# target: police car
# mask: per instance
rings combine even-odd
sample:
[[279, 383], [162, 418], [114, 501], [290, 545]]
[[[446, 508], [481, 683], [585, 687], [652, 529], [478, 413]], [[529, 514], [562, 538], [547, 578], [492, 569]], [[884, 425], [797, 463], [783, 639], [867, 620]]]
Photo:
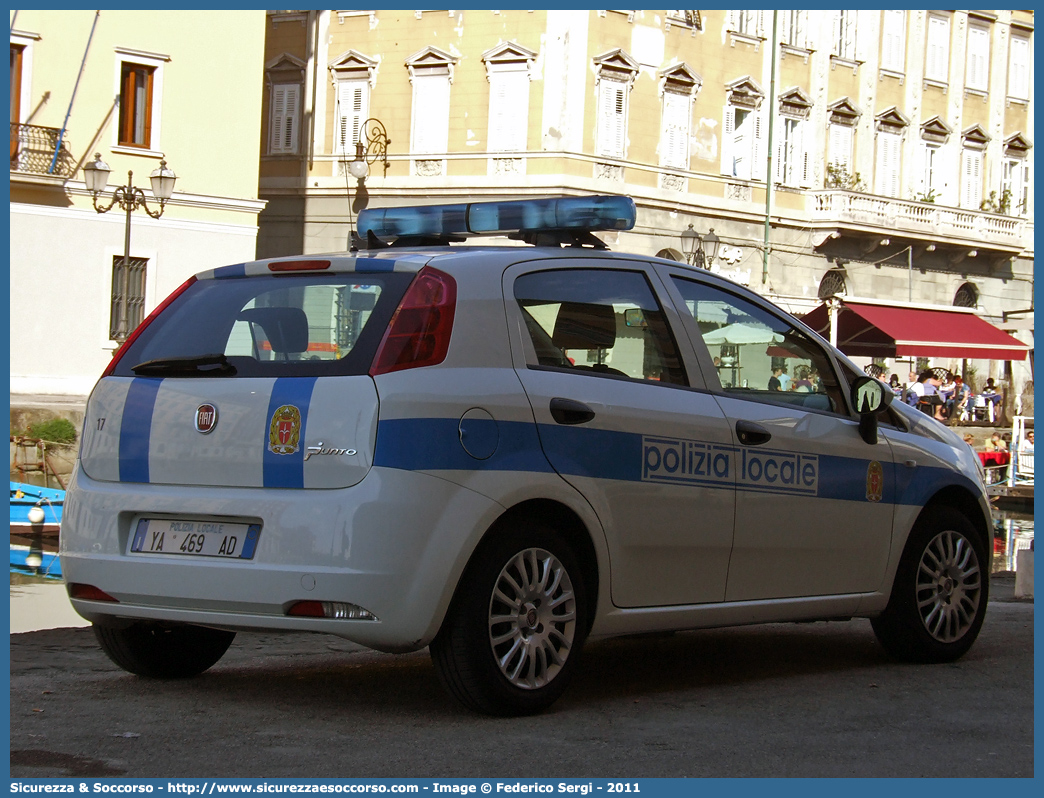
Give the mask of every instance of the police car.
[[[564, 691], [587, 638], [753, 623], [867, 617], [884, 648], [904, 660], [943, 662], [964, 655], [979, 633], [987, 605], [992, 530], [981, 468], [971, 449], [941, 424], [890, 399], [893, 395], [799, 321], [729, 280], [667, 260], [608, 251], [595, 232], [631, 229], [636, 207], [626, 196], [595, 196], [368, 210], [359, 214], [357, 247], [347, 253], [256, 261], [207, 271], [192, 277], [156, 309], [118, 351], [88, 400], [81, 452], [64, 510], [60, 562], [74, 608], [93, 624], [100, 646], [119, 667], [150, 678], [197, 676], [222, 658], [238, 629], [328, 632], [382, 651], [405, 652], [428, 646], [443, 686], [466, 706], [489, 714], [525, 714], [545, 709]], [[458, 245], [480, 234], [516, 238], [499, 246]]]

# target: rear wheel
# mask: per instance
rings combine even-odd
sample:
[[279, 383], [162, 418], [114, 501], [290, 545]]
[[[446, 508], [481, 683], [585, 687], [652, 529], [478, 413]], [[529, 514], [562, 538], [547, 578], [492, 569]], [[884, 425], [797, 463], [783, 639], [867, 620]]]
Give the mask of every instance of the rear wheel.
[[899, 566], [888, 606], [881, 616], [872, 620], [873, 629], [883, 646], [898, 659], [920, 662], [944, 662], [954, 660], [966, 653], [976, 639], [984, 619], [988, 598], [989, 574], [985, 572], [989, 559], [985, 544], [971, 522], [962, 514], [950, 508], [938, 507], [925, 512], [912, 531]]
[[579, 658], [587, 627], [587, 599], [578, 560], [569, 545], [554, 531], [540, 524], [518, 523], [482, 546], [466, 570], [442, 628], [429, 648], [441, 682], [453, 696], [470, 709], [493, 715], [523, 715], [540, 711], [551, 705], [564, 691]]
[[216, 663], [226, 652], [235, 637], [236, 633], [189, 625], [172, 625], [155, 622], [139, 621], [126, 628], [109, 627], [95, 624], [93, 628], [95, 636], [106, 655], [118, 666], [131, 673], [141, 676], [166, 679], [188, 678], [200, 674]]

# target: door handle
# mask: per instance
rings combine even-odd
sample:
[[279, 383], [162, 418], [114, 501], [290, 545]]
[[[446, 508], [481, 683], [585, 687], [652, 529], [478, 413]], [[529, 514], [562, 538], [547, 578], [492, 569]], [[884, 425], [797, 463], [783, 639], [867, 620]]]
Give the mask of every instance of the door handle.
[[562, 398], [551, 398], [550, 403], [550, 412], [555, 421], [564, 425], [574, 425], [586, 423], [594, 419], [595, 413], [590, 407], [580, 401]]
[[736, 422], [736, 430], [738, 438], [741, 444], [751, 446], [761, 445], [769, 441], [772, 437], [770, 432], [762, 426], [746, 420], [741, 420]]

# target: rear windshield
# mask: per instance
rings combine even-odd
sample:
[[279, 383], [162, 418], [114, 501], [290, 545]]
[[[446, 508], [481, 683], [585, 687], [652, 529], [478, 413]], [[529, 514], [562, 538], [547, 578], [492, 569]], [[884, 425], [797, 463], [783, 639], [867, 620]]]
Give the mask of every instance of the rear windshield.
[[273, 275], [196, 281], [141, 333], [116, 366], [115, 376], [256, 377], [354, 375], [367, 373], [389, 321], [413, 276], [409, 273]]

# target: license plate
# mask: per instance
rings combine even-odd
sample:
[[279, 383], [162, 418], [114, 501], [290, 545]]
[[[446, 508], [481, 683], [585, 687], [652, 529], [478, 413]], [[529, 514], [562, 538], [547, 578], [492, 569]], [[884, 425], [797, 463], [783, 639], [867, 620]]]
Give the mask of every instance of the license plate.
[[253, 559], [260, 533], [260, 525], [206, 521], [157, 519], [139, 519], [130, 547], [130, 553], [201, 556], [235, 559]]

